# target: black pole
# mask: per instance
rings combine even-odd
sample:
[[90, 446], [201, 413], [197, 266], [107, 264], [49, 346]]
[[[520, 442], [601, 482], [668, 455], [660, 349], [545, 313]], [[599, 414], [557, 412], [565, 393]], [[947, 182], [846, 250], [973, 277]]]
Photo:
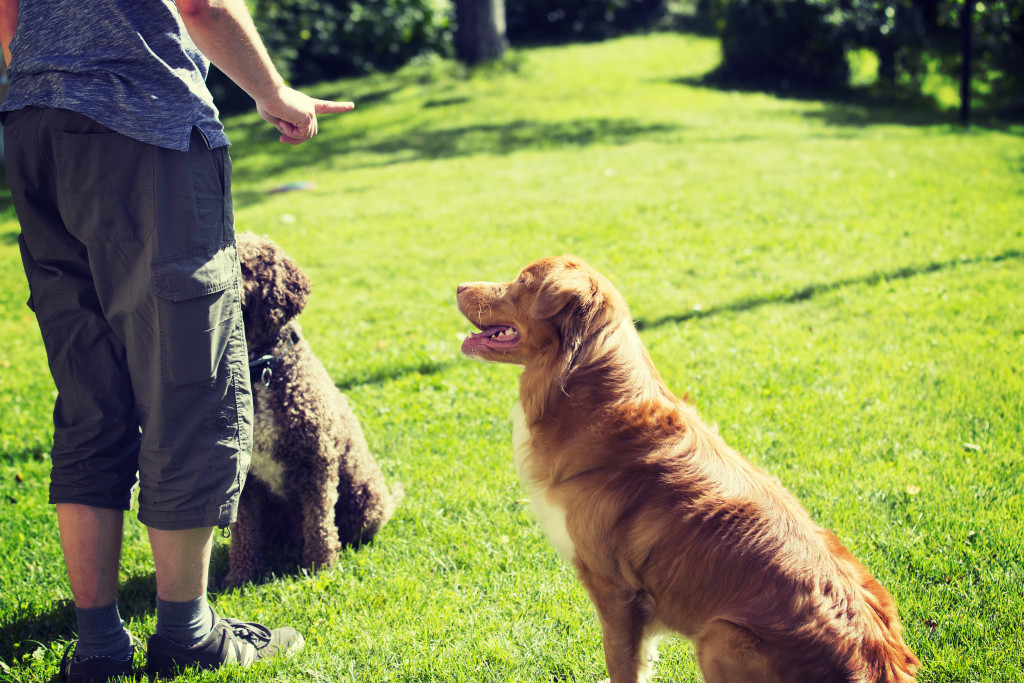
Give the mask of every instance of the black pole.
[[963, 3], [960, 14], [962, 57], [961, 85], [960, 92], [961, 101], [960, 110], [960, 122], [964, 128], [969, 128], [971, 124], [971, 115], [972, 47], [972, 0], [968, 0]]

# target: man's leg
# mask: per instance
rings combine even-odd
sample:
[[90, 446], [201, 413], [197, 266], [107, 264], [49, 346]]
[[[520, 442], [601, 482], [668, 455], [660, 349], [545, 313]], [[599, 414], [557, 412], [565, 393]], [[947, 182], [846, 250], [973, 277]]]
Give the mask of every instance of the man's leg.
[[139, 282], [139, 290], [154, 298], [145, 304], [155, 317], [156, 338], [128, 345], [128, 358], [141, 419], [139, 518], [148, 528], [157, 571], [157, 630], [149, 640], [147, 669], [151, 675], [167, 677], [184, 668], [210, 669], [233, 663], [244, 666], [269, 657], [297, 652], [303, 646], [303, 637], [291, 628], [270, 629], [258, 624], [218, 618], [207, 604], [206, 595], [213, 529], [234, 523], [252, 442], [252, 403], [241, 309], [241, 276], [235, 247], [230, 201], [230, 162], [225, 149], [210, 150], [201, 134], [195, 131], [188, 151], [157, 150], [154, 167], [154, 206], [157, 225], [145, 243], [151, 274]]
[[151, 675], [168, 676], [181, 669], [192, 667], [208, 669], [234, 663], [247, 666], [262, 659], [298, 652], [303, 646], [303, 637], [292, 628], [269, 629], [259, 624], [219, 619], [207, 603], [206, 592], [213, 533], [212, 527], [191, 530], [169, 531], [148, 527], [157, 573], [157, 632], [150, 638], [148, 671]]
[[[74, 654], [80, 661], [95, 657], [109, 658], [117, 662], [127, 660], [129, 667], [132, 654], [132, 643], [118, 612], [117, 603], [118, 574], [123, 528], [124, 511], [69, 503], [58, 503], [56, 507], [62, 547], [76, 609], [78, 636]], [[111, 663], [115, 670], [122, 668]]]
[[62, 547], [75, 604], [78, 609], [90, 609], [105, 606], [115, 602], [117, 596], [118, 574], [123, 528], [124, 511], [60, 502], [56, 507]]
[[157, 583], [157, 595], [159, 599], [169, 602], [183, 602], [206, 596], [207, 589], [209, 565], [212, 547], [213, 527], [199, 529], [176, 531], [166, 531], [148, 527], [148, 531], [154, 559]]
[[4, 123], [7, 175], [22, 231], [18, 238], [30, 291], [29, 307], [36, 313], [58, 395], [54, 410], [54, 443], [51, 455], [50, 501], [55, 504], [67, 571], [76, 605], [78, 639], [68, 647], [60, 667], [64, 681], [103, 680], [131, 672], [133, 645], [119, 614], [116, 603], [123, 511], [128, 510], [136, 477], [139, 436], [129, 377], [118, 369], [124, 350], [103, 315], [89, 267], [88, 249], [69, 232], [63, 219], [56, 147], [58, 138], [51, 124], [62, 115], [50, 109], [29, 108], [8, 114]]
[[154, 558], [157, 582], [157, 617], [156, 634], [181, 644], [192, 646], [200, 642], [209, 635], [213, 628], [215, 619], [206, 599], [210, 556], [212, 548], [213, 527], [188, 530], [170, 531], [147, 527]]

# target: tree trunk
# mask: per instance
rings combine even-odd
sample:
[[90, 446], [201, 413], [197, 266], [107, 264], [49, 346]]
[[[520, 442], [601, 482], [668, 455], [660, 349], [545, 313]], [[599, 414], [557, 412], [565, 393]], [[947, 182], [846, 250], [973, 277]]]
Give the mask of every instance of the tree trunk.
[[961, 30], [961, 60], [961, 90], [960, 123], [965, 128], [970, 128], [971, 116], [972, 70], [972, 55], [973, 51], [972, 36], [973, 32], [971, 2], [965, 2], [961, 10], [960, 18]]
[[456, 18], [456, 28], [454, 39], [456, 58], [465, 64], [471, 66], [484, 61], [496, 60], [502, 57], [507, 46], [505, 11], [504, 0], [455, 0]]

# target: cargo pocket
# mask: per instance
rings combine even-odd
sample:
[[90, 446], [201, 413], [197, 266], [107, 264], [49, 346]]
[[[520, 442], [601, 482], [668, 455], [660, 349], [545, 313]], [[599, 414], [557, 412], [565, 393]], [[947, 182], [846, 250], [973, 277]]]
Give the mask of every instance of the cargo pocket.
[[163, 380], [169, 385], [178, 386], [213, 381], [228, 345], [237, 316], [241, 316], [239, 285], [240, 272], [235, 246], [231, 244], [215, 248], [153, 261], [153, 281], [159, 309], [161, 372]]

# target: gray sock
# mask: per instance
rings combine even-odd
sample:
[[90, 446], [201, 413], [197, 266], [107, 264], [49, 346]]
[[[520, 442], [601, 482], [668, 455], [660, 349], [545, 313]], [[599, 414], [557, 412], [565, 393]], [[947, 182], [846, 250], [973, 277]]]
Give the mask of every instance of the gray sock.
[[122, 659], [132, 652], [132, 641], [120, 617], [116, 602], [109, 605], [96, 608], [76, 609], [78, 632], [78, 640], [74, 655], [80, 660], [101, 656]]
[[207, 603], [206, 596], [204, 595], [194, 600], [185, 602], [168, 602], [157, 598], [157, 617], [156, 634], [187, 646], [195, 645], [202, 640], [213, 630], [214, 613]]

